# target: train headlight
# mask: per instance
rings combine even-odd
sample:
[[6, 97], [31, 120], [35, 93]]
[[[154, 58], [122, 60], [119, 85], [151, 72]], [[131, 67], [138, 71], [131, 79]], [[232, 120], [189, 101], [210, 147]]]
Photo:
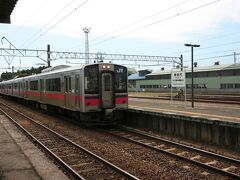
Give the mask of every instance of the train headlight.
[[107, 68], [105, 67], [107, 66], [103, 65], [103, 69]]
[[108, 65], [107, 68], [110, 69], [110, 65]]

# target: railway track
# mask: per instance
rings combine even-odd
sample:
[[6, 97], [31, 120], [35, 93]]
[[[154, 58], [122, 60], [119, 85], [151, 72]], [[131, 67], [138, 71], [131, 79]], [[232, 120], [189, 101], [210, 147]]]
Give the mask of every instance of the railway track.
[[43, 125], [42, 125], [18, 111], [13, 109], [5, 104], [0, 103], [0, 111], [8, 117], [12, 121], [22, 130], [36, 143], [65, 171], [71, 178], [78, 179], [139, 179], [104, 159], [100, 157], [63, 136], [56, 132]]
[[109, 133], [114, 136], [122, 138], [126, 140], [162, 153], [169, 155], [174, 157], [191, 163], [200, 167], [204, 168], [210, 172], [214, 172], [222, 175], [232, 179], [240, 179], [240, 160], [221, 155], [203, 150], [182, 144], [171, 141], [155, 136], [149, 134], [141, 131], [128, 128], [119, 128], [117, 129], [104, 130], [104, 132]]

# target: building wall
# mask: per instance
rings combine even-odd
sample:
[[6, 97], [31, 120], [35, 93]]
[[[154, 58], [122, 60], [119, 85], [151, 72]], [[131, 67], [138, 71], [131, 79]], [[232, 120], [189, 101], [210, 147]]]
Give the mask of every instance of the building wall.
[[[222, 91], [226, 90], [239, 91], [240, 89], [240, 76], [238, 75], [236, 76], [232, 76], [204, 77], [200, 78], [198, 77], [194, 78], [194, 88], [200, 91], [204, 91], [208, 90], [209, 91], [222, 90]], [[153, 79], [149, 80], [145, 79], [146, 80], [136, 80], [136, 88], [133, 87], [135, 86], [129, 86], [129, 91], [164, 91], [168, 90], [168, 92], [171, 87], [171, 80], [169, 79]], [[191, 78], [186, 78], [187, 89], [191, 89]]]

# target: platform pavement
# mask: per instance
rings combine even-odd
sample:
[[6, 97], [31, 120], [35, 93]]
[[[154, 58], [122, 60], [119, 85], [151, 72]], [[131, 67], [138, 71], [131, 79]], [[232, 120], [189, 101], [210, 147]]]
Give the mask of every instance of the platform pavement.
[[210, 103], [198, 102], [194, 102], [194, 108], [191, 107], [191, 102], [178, 101], [162, 100], [151, 98], [147, 98], [139, 97], [137, 98], [129, 97], [129, 108], [132, 109], [136, 109], [146, 111], [155, 112], [159, 112], [169, 114], [181, 115], [186, 116], [192, 118], [205, 118], [209, 120], [225, 122], [240, 123], [240, 106], [236, 104], [230, 104]]
[[60, 170], [33, 144], [29, 140], [26, 136], [21, 133], [21, 131], [16, 128], [10, 121], [0, 114], [0, 180], [36, 180], [47, 179], [56, 180], [66, 180], [69, 178]]

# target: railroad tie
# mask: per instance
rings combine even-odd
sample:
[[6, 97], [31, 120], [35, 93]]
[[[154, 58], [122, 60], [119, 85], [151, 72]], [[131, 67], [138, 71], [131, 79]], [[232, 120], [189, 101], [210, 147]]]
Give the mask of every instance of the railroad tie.
[[84, 166], [91, 164], [92, 163], [79, 163], [81, 164], [77, 164], [71, 165], [72, 168], [76, 168]]
[[149, 143], [144, 143], [147, 145], [151, 145], [155, 142], [147, 142]]
[[210, 174], [211, 173], [209, 173], [205, 171], [201, 173], [201, 174], [206, 176]]
[[190, 152], [184, 151], [176, 154], [179, 156], [181, 156], [186, 154]]
[[208, 165], [214, 165], [219, 161], [214, 160], [206, 163], [204, 164]]
[[165, 151], [170, 152], [176, 150], [176, 148], [168, 148], [170, 149], [165, 149]]
[[88, 168], [90, 169], [82, 170], [78, 171], [79, 174], [84, 173], [90, 172], [93, 171], [97, 171], [101, 169], [102, 168]]
[[145, 139], [136, 140], [139, 142], [143, 142], [148, 140]]
[[182, 167], [185, 169], [191, 169], [191, 167], [186, 165]]
[[[126, 138], [130, 138], [135, 137], [129, 134], [122, 134], [122, 136]], [[120, 135], [121, 135], [121, 134], [120, 133]]]
[[192, 157], [189, 159], [193, 160], [200, 159], [202, 157], [199, 155]]
[[221, 169], [224, 171], [229, 171], [237, 169], [237, 167], [233, 166], [231, 166], [229, 167]]
[[160, 144], [162, 145], [157, 145], [153, 147], [160, 149], [158, 148], [161, 148], [165, 147], [165, 144]]

